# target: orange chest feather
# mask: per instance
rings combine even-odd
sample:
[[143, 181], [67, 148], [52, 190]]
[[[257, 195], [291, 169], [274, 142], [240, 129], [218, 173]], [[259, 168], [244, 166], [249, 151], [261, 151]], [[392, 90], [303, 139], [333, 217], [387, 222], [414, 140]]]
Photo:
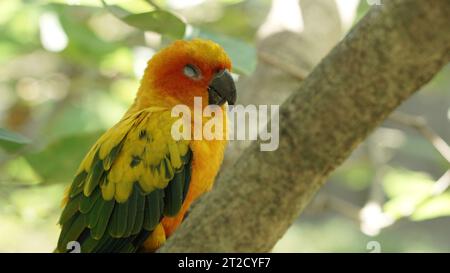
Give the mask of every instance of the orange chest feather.
[[226, 145], [226, 141], [222, 140], [204, 141], [194, 141], [191, 142], [190, 147], [193, 153], [192, 172], [192, 177], [189, 192], [186, 201], [194, 201], [189, 198], [195, 199], [204, 192], [210, 190], [223, 160], [224, 152]]
[[192, 202], [196, 200], [200, 196], [207, 191], [211, 189], [222, 162], [227, 142], [224, 140], [203, 141], [205, 140], [197, 141], [195, 140], [191, 142], [190, 147], [193, 153], [192, 170], [192, 174], [188, 193], [181, 209], [178, 215], [174, 217], [163, 217], [162, 224], [164, 228], [164, 237], [170, 236], [181, 223]]

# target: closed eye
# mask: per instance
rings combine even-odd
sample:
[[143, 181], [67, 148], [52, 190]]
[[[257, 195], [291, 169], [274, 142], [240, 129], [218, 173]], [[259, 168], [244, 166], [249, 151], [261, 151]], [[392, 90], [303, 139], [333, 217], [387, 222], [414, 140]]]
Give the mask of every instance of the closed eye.
[[201, 74], [200, 70], [194, 65], [190, 64], [188, 64], [184, 67], [183, 71], [184, 75], [192, 79], [196, 80], [200, 79], [202, 75]]

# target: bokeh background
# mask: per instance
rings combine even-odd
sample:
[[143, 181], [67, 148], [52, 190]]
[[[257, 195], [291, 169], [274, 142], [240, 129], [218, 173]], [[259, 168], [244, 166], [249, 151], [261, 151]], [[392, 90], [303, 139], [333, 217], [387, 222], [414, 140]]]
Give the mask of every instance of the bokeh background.
[[[349, 30], [375, 4], [383, 1], [347, 0], [191, 0], [129, 1], [65, 0], [43, 1], [21, 0], [0, 0], [0, 252], [51, 252], [56, 244], [59, 229], [56, 223], [61, 210], [60, 203], [64, 189], [71, 181], [78, 164], [88, 149], [102, 132], [117, 122], [132, 102], [147, 61], [154, 52], [174, 39], [200, 37], [212, 39], [223, 45], [233, 60], [238, 85], [239, 103], [279, 104], [300, 85], [302, 80], [320, 60]], [[450, 67], [446, 66], [429, 84], [403, 105], [353, 153], [350, 159], [333, 174], [324, 188], [274, 248], [274, 252], [450, 252], [450, 175], [449, 171], [450, 149], [446, 142], [450, 140]], [[231, 145], [223, 168], [231, 168], [233, 160], [245, 149], [245, 142]]]

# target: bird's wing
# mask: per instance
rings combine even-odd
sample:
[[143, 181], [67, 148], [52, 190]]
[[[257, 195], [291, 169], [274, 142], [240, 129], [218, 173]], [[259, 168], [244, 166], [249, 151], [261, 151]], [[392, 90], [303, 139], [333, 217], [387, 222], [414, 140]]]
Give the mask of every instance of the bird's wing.
[[68, 242], [73, 241], [80, 243], [82, 252], [135, 252], [164, 216], [173, 216], [178, 213], [186, 196], [190, 183], [192, 153], [187, 140], [174, 141], [170, 134], [173, 121], [169, 111], [147, 109], [138, 113], [127, 116], [103, 135], [94, 145], [84, 159], [66, 197], [67, 202], [59, 221], [62, 228], [57, 248], [57, 252], [65, 252]]

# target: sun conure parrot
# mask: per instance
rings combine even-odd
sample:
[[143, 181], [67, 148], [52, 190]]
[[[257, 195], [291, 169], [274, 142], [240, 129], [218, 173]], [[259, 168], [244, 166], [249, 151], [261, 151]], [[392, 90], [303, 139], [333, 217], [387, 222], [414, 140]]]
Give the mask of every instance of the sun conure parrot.
[[81, 252], [135, 252], [139, 251], [152, 252], [159, 248], [181, 223], [192, 202], [211, 187], [223, 159], [226, 140], [175, 140], [171, 135], [171, 128], [177, 117], [171, 117], [171, 109], [176, 105], [183, 104], [193, 110], [195, 97], [202, 97], [204, 107], [208, 105], [218, 105], [222, 108], [225, 116], [227, 104], [234, 104], [236, 99], [236, 89], [230, 73], [232, 63], [223, 48], [211, 41], [196, 39], [189, 41], [176, 41], [153, 56], [147, 66], [134, 102], [122, 119], [99, 138], [83, 160], [71, 185], [67, 190], [63, 203], [65, 207], [60, 218], [61, 231], [56, 252], [66, 252], [67, 242], [76, 241], [81, 245]]

